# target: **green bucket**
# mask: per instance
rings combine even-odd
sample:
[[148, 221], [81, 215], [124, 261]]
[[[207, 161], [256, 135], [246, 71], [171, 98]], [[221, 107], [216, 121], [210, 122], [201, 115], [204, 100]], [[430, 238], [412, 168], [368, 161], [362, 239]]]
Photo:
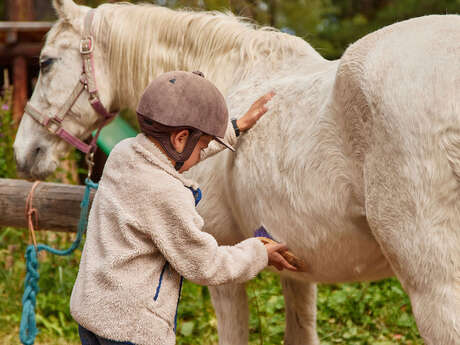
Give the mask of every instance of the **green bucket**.
[[[122, 140], [128, 138], [137, 136], [137, 131], [130, 126], [124, 119], [117, 115], [114, 120], [108, 125], [104, 127], [101, 131], [97, 141], [97, 144], [102, 151], [106, 154], [109, 155], [114, 146]], [[95, 134], [93, 131], [93, 135]]]

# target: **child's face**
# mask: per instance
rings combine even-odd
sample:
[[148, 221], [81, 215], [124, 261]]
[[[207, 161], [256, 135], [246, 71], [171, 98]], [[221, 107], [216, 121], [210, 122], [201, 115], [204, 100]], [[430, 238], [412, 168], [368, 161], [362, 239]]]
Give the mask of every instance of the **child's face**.
[[[201, 151], [207, 148], [209, 143], [212, 139], [212, 137], [208, 135], [204, 135], [202, 136], [201, 136], [192, 153], [189, 158], [185, 161], [183, 165], [179, 171], [179, 173], [182, 173], [186, 171], [196, 164], [200, 161], [200, 155]], [[174, 147], [174, 142], [173, 145]]]

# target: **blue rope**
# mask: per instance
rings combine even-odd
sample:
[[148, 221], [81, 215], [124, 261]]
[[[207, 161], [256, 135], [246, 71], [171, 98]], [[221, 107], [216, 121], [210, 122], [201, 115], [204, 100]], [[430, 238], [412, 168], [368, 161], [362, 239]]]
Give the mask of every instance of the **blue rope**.
[[20, 339], [22, 344], [27, 345], [32, 345], [38, 332], [36, 325], [35, 313], [36, 301], [36, 297], [39, 291], [38, 282], [39, 278], [37, 253], [44, 250], [56, 255], [65, 256], [71, 254], [80, 244], [83, 234], [87, 228], [90, 194], [91, 189], [98, 189], [98, 184], [93, 182], [89, 179], [85, 180], [86, 187], [83, 199], [80, 206], [81, 210], [76, 239], [68, 249], [64, 250], [58, 250], [43, 244], [38, 244], [36, 249], [32, 244], [27, 247], [25, 256], [26, 260], [26, 276], [24, 286], [24, 293], [22, 299], [22, 303], [23, 307], [20, 325]]

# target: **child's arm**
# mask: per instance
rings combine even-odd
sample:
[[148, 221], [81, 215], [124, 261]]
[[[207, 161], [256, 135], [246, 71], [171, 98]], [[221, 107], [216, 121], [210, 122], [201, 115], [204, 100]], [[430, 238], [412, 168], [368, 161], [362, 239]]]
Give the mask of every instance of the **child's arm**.
[[[253, 103], [249, 110], [248, 110], [244, 116], [237, 120], [237, 124], [240, 132], [244, 132], [248, 130], [253, 127], [256, 122], [265, 114], [268, 109], [264, 105], [273, 97], [275, 93], [273, 91], [266, 94]], [[216, 141], [212, 140], [209, 144], [207, 148], [200, 153], [200, 162], [208, 158], [225, 149], [225, 147]], [[225, 141], [233, 146], [237, 143], [237, 138], [233, 124], [229, 122], [225, 135]]]
[[162, 199], [155, 211], [161, 212], [142, 212], [147, 219], [143, 219], [143, 224], [150, 224], [142, 229], [147, 232], [155, 245], [174, 269], [180, 274], [192, 282], [204, 285], [217, 285], [232, 282], [243, 282], [253, 278], [260, 271], [265, 268], [268, 262], [267, 250], [263, 243], [257, 238], [251, 238], [243, 241], [233, 246], [219, 246], [214, 237], [207, 233], [202, 231], [203, 221], [195, 209], [191, 194], [184, 199], [184, 193], [179, 193], [176, 188], [160, 192]]

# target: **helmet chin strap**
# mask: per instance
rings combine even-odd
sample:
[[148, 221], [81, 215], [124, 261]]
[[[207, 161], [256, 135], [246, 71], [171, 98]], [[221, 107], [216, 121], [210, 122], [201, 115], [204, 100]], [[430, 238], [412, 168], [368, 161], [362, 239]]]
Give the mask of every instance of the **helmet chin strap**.
[[[182, 167], [185, 161], [189, 159], [201, 137], [204, 133], [197, 129], [188, 127], [171, 127], [165, 126], [142, 115], [138, 113], [138, 119], [141, 130], [144, 134], [154, 139], [162, 148], [167, 156], [172, 160], [176, 162], [174, 166], [177, 171]], [[170, 137], [172, 132], [181, 130], [188, 130], [189, 134], [184, 148], [182, 152], [178, 152], [172, 143]]]
[[[185, 162], [189, 159], [193, 152], [199, 140], [203, 133], [197, 130], [189, 130], [190, 134], [188, 138], [184, 149], [182, 152], [178, 152], [171, 143], [169, 140], [169, 149], [165, 150], [169, 157], [176, 161], [174, 166], [176, 171], [179, 171], [183, 166]], [[174, 150], [173, 154], [170, 153]]]
[[180, 161], [176, 162], [174, 167], [176, 171], [179, 171], [181, 169], [185, 162], [178, 162]]

